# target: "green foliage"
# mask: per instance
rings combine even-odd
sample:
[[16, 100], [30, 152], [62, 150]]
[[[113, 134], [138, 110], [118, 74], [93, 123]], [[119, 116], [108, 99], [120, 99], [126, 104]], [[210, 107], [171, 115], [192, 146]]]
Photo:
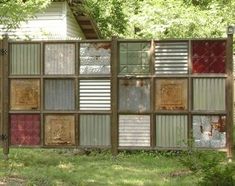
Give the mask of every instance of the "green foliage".
[[19, 27], [20, 23], [27, 20], [32, 17], [38, 12], [44, 9], [51, 1], [49, 0], [1, 0], [0, 3], [0, 25], [2, 25], [8, 30], [10, 29]]
[[200, 179], [198, 183], [201, 185], [223, 185], [230, 186], [235, 185], [235, 164], [233, 163], [227, 163], [224, 154], [214, 151], [206, 151], [194, 150], [190, 152], [186, 151], [184, 155], [179, 159], [182, 164], [187, 167], [199, 177], [200, 177]]
[[96, 20], [98, 27], [101, 31], [102, 36], [105, 38], [115, 35], [124, 35], [126, 28], [127, 22], [127, 18], [123, 11], [124, 7], [123, 7], [125, 0], [88, 0], [90, 1], [85, 1], [83, 8], [88, 14]]
[[111, 0], [106, 1], [104, 0], [92, 0], [87, 2], [87, 8], [92, 14], [105, 38], [109, 38], [113, 35], [118, 35], [119, 37], [132, 38], [152, 38], [156, 39], [167, 38], [188, 38], [211, 37], [222, 37], [226, 36], [226, 27], [231, 24], [234, 24], [235, 20], [235, 1], [229, 0], [150, 0], [135, 0], [131, 1], [117, 0], [119, 1]]
[[186, 167], [185, 167], [178, 162], [178, 156], [166, 155], [163, 153], [157, 153], [154, 151], [148, 152], [144, 151], [128, 152], [121, 152], [114, 158], [109, 151], [104, 151], [98, 150], [92, 151], [87, 155], [78, 155], [78, 150], [68, 149], [62, 149], [58, 150], [52, 149], [21, 149], [12, 149], [8, 161], [0, 160], [0, 183], [3, 182], [13, 185], [18, 185], [14, 182], [21, 180], [22, 185], [182, 185], [197, 184], [197, 178], [189, 173]]
[[235, 184], [235, 164], [233, 163], [225, 163], [227, 164], [223, 164], [210, 168], [210, 169], [203, 172], [204, 174], [204, 175], [202, 179], [199, 183], [201, 185], [213, 185], [234, 186]]

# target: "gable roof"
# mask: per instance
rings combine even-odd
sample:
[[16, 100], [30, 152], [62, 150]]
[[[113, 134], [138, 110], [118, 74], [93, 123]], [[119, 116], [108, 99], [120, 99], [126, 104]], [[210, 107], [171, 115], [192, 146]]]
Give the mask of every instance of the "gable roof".
[[78, 23], [81, 28], [86, 39], [97, 39], [101, 38], [101, 34], [96, 24], [96, 23], [89, 15], [82, 12], [81, 8], [77, 8], [80, 6], [81, 7], [84, 2], [84, 0], [67, 0], [68, 4], [70, 7]]

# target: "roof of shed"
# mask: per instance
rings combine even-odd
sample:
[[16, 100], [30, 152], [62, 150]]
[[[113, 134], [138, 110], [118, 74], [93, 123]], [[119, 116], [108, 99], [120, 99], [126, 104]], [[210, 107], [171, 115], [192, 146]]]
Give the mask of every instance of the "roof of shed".
[[88, 15], [88, 13], [82, 11], [82, 9], [78, 7], [82, 7], [82, 5], [84, 2], [84, 0], [67, 0], [68, 3], [77, 21], [80, 26], [82, 31], [86, 38], [87, 39], [97, 39], [101, 38], [101, 34], [97, 26], [95, 21]]

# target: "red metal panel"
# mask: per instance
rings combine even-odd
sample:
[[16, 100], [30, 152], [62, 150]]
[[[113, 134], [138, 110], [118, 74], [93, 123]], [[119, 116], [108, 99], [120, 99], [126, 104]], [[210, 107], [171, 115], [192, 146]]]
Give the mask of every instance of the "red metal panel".
[[11, 144], [14, 145], [39, 145], [40, 143], [40, 115], [38, 114], [31, 114], [33, 115], [26, 114], [28, 115], [22, 114], [13, 114], [10, 116], [11, 130], [10, 128], [11, 135], [10, 140], [11, 138]]
[[226, 47], [226, 42], [227, 41], [223, 40], [215, 41], [193, 41], [192, 44], [192, 59], [193, 73], [225, 73], [225, 67]]

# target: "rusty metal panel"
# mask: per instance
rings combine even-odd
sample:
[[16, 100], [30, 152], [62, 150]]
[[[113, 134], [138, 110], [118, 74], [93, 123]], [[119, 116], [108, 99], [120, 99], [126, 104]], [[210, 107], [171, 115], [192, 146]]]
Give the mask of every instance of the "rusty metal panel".
[[133, 80], [126, 79], [124, 80], [119, 80], [119, 110], [122, 111], [133, 111], [140, 112], [149, 111], [150, 109], [150, 81], [145, 79], [141, 79]]
[[13, 110], [39, 110], [40, 108], [40, 80], [36, 79], [30, 79], [24, 80], [26, 79], [12, 79], [10, 83], [10, 109]]
[[13, 75], [36, 75], [40, 74], [40, 44], [11, 44], [10, 47], [10, 74]]
[[186, 115], [157, 115], [156, 118], [156, 145], [157, 147], [168, 148], [175, 148], [186, 147], [188, 142], [188, 139], [187, 135], [188, 131], [187, 126], [188, 128], [188, 120]]
[[156, 42], [155, 47], [155, 73], [158, 74], [187, 74], [188, 72], [188, 42]]
[[225, 79], [223, 78], [194, 78], [193, 81], [193, 109], [196, 110], [212, 110], [210, 111], [217, 110], [225, 110]]
[[40, 121], [40, 115], [38, 114], [11, 114], [10, 117], [10, 141], [12, 145], [40, 145], [40, 136], [41, 132]]
[[122, 147], [126, 146], [131, 147], [149, 147], [150, 145], [150, 116], [148, 115], [119, 115], [119, 146]]
[[80, 94], [79, 92], [80, 99], [80, 110], [110, 110], [111, 106], [111, 89], [110, 80], [98, 80], [94, 79], [92, 80], [80, 80], [80, 85], [79, 83], [80, 89], [79, 88]]
[[226, 40], [202, 40], [198, 40], [196, 41], [192, 41], [192, 72], [195, 73], [225, 73], [226, 50]]
[[45, 118], [45, 145], [75, 145], [75, 119], [74, 115], [46, 115]]
[[74, 110], [75, 108], [75, 103], [74, 82], [73, 80], [65, 79], [67, 80], [50, 79], [46, 79], [44, 83], [45, 87], [45, 103], [44, 101], [45, 109], [48, 110]]
[[150, 71], [150, 48], [150, 44], [149, 42], [145, 42], [141, 43], [140, 42], [136, 43], [120, 43], [119, 48], [119, 73], [122, 74], [148, 74]]
[[110, 70], [111, 52], [111, 43], [81, 43], [80, 46], [80, 74], [110, 74]]
[[75, 44], [45, 44], [45, 74], [52, 74], [50, 75], [57, 74], [64, 74], [62, 75], [71, 74], [75, 74]]
[[111, 136], [110, 132], [111, 128], [110, 116], [108, 115], [80, 115], [80, 145], [83, 146], [110, 146], [111, 144]]
[[187, 85], [187, 79], [157, 79], [155, 83], [156, 92], [155, 101], [155, 106], [156, 110], [186, 110], [187, 108], [187, 90], [188, 92]]
[[224, 116], [215, 116], [217, 115], [209, 116], [204, 116], [200, 115], [202, 116], [193, 116], [193, 135], [195, 142], [195, 146], [198, 147], [221, 148], [226, 147], [226, 117]]

